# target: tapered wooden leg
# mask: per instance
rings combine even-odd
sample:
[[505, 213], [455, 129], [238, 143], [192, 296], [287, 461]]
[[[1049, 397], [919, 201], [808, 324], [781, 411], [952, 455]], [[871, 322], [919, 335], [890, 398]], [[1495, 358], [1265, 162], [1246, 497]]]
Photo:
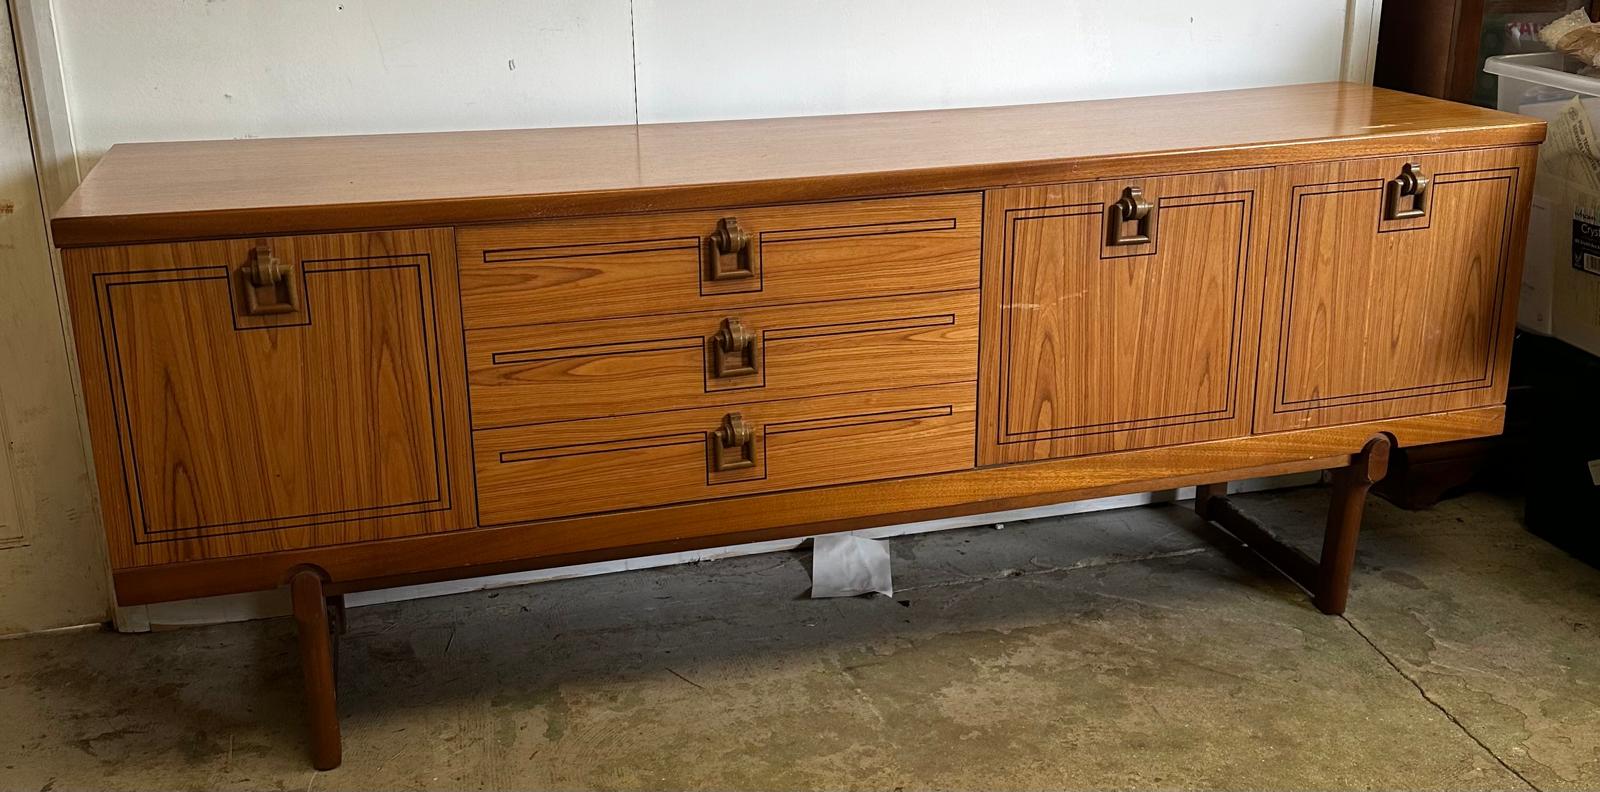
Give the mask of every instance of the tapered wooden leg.
[[1346, 606], [1357, 541], [1368, 489], [1386, 474], [1391, 442], [1386, 435], [1372, 437], [1346, 466], [1333, 469], [1333, 486], [1321, 557], [1315, 560], [1285, 541], [1270, 529], [1245, 514], [1225, 496], [1225, 484], [1200, 485], [1197, 489], [1195, 509], [1201, 517], [1219, 525], [1235, 538], [1311, 593], [1315, 607], [1330, 615], [1342, 614]]
[[1318, 564], [1313, 600], [1318, 609], [1330, 615], [1341, 615], [1346, 608], [1357, 543], [1367, 495], [1371, 486], [1386, 474], [1391, 445], [1386, 436], [1378, 436], [1368, 442], [1361, 452], [1354, 456], [1351, 464], [1332, 472], [1332, 492], [1321, 558]]
[[1227, 482], [1197, 485], [1194, 506], [1195, 510], [1200, 517], [1210, 519], [1211, 506], [1216, 499], [1225, 495], [1227, 488]]
[[313, 762], [317, 770], [332, 770], [341, 764], [341, 746], [336, 699], [334, 659], [329, 617], [329, 602], [324, 593], [322, 577], [313, 571], [304, 570], [295, 574], [291, 581], [293, 612], [297, 624]]
[[347, 632], [345, 597], [341, 594], [327, 597], [329, 616], [334, 634], [342, 636]]
[[335, 690], [337, 691], [340, 677], [340, 637], [346, 634], [347, 630], [346, 611], [344, 594], [327, 597], [327, 610], [330, 627], [330, 656]]

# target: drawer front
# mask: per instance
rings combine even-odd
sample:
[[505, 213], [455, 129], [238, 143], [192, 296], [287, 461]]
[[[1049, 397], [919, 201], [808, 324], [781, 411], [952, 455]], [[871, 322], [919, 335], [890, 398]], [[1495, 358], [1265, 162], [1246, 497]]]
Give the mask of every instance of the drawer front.
[[982, 195], [968, 194], [635, 216], [605, 217], [459, 229], [461, 301], [467, 328], [481, 328], [973, 288], [977, 288]]
[[[401, 536], [472, 525], [461, 348], [450, 340], [462, 331], [450, 300], [434, 299], [454, 278], [451, 232], [438, 230], [207, 242], [66, 251], [65, 255], [112, 558], [119, 567]], [[277, 273], [277, 284], [253, 285], [257, 274]]]
[[[1265, 172], [1254, 170], [998, 190], [989, 193], [983, 299], [983, 355], [980, 461], [987, 464], [1079, 455], [1239, 436], [1248, 433], [1259, 297], [1260, 234], [1256, 218]], [[1124, 221], [1119, 204], [1125, 197], [1137, 217]]]
[[480, 428], [943, 383], [976, 380], [978, 293], [968, 291], [873, 299], [470, 331], [467, 336], [468, 370], [474, 426]]
[[973, 465], [973, 384], [958, 384], [555, 423], [475, 432], [474, 440], [481, 522], [491, 525], [965, 469]]
[[[1288, 199], [1279, 214], [1267, 284], [1256, 431], [1278, 431], [1484, 406], [1504, 402], [1526, 220], [1515, 208], [1529, 204], [1534, 147], [1352, 161], [1281, 169], [1279, 190]], [[1413, 163], [1428, 182], [1421, 201], [1413, 195], [1390, 196]]]

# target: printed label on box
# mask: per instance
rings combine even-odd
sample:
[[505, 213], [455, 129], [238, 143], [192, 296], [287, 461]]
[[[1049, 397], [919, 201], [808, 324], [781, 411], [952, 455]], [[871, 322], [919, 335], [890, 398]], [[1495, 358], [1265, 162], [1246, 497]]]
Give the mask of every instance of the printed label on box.
[[1573, 268], [1581, 271], [1600, 276], [1600, 215], [1595, 209], [1585, 206], [1575, 206], [1573, 213], [1573, 227], [1571, 255]]

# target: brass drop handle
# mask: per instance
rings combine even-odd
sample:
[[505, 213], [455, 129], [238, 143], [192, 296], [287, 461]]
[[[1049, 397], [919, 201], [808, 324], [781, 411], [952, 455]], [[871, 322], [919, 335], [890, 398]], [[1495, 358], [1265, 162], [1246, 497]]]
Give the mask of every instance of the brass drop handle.
[[300, 305], [297, 280], [294, 276], [292, 267], [273, 255], [269, 247], [257, 246], [252, 251], [250, 260], [238, 269], [245, 300], [245, 312], [249, 315], [266, 315], [291, 313], [299, 310]]
[[[1429, 207], [1430, 179], [1424, 175], [1421, 164], [1416, 163], [1406, 163], [1398, 176], [1388, 182], [1386, 188], [1384, 219], [1388, 221], [1413, 219], [1425, 216]], [[1406, 199], [1410, 199], [1410, 206], [1406, 207]]]
[[712, 472], [722, 472], [750, 468], [755, 465], [754, 432], [744, 421], [741, 413], [735, 412], [724, 415], [720, 426], [708, 433], [708, 449]]
[[[1152, 222], [1154, 215], [1154, 207], [1144, 199], [1142, 187], [1130, 186], [1124, 189], [1120, 198], [1107, 208], [1107, 245], [1112, 246], [1121, 246], [1149, 244], [1152, 240]], [[1124, 235], [1124, 225], [1131, 222], [1136, 224], [1135, 232], [1130, 235]]]
[[711, 347], [713, 375], [717, 377], [737, 377], [758, 374], [757, 334], [748, 328], [737, 317], [729, 317], [722, 320], [719, 330], [713, 335]]
[[745, 249], [749, 243], [749, 235], [740, 226], [737, 217], [726, 217], [719, 220], [718, 227], [711, 237], [719, 253], [723, 255], [730, 255]]
[[710, 268], [707, 276], [709, 280], [717, 281], [754, 278], [753, 248], [751, 235], [741, 227], [736, 217], [724, 217], [719, 220], [716, 230], [708, 237]]

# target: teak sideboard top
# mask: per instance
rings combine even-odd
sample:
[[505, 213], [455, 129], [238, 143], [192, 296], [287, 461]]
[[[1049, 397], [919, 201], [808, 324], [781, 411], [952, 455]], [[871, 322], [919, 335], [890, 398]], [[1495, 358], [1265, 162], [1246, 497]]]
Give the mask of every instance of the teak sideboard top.
[[425, 227], [564, 216], [774, 203], [996, 187], [1136, 175], [1168, 168], [1177, 156], [1190, 171], [1541, 142], [1545, 126], [1535, 119], [1355, 84], [1327, 83], [1164, 96], [983, 108], [736, 121], [519, 130], [129, 144], [114, 145], [55, 216], [52, 227], [56, 245], [70, 247], [345, 230]]

